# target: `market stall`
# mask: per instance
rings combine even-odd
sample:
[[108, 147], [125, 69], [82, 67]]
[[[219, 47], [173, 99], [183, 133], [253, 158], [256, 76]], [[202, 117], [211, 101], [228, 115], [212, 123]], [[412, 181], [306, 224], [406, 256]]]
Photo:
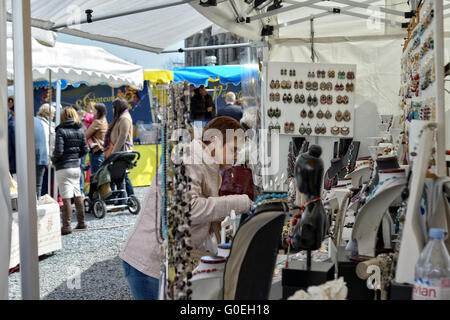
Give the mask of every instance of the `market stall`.
[[[161, 299], [316, 299], [428, 299], [448, 288], [448, 278], [431, 280], [423, 262], [417, 258], [430, 237], [441, 242], [443, 260], [450, 245], [443, 235], [449, 230], [448, 178], [444, 171], [445, 134], [444, 63], [444, 16], [450, 7], [439, 0], [401, 2], [391, 1], [310, 0], [306, 1], [239, 1], [225, 1], [209, 7], [191, 3], [199, 12], [227, 30], [250, 39], [266, 41], [252, 61], [262, 73], [261, 93], [257, 95], [261, 121], [255, 128], [261, 130], [260, 140], [254, 139], [258, 161], [250, 164], [264, 180], [254, 187], [248, 169], [236, 166], [224, 173], [220, 187], [200, 172], [189, 173], [183, 154], [190, 142], [190, 134], [173, 140], [172, 134], [177, 130], [192, 130], [189, 120], [190, 96], [187, 83], [173, 83], [163, 88], [158, 108], [161, 124], [162, 163], [161, 212], [156, 212], [150, 241], [166, 255], [157, 268], [161, 281], [159, 291]], [[200, 222], [206, 233], [214, 228], [214, 239], [195, 239], [200, 243], [208, 242], [208, 247], [190, 243], [201, 233], [192, 233], [195, 214], [210, 209], [222, 219], [220, 226]], [[237, 196], [225, 206], [210, 207], [197, 204], [220, 195]], [[104, 38], [109, 33], [85, 24], [83, 34], [89, 30]], [[48, 15], [35, 13], [31, 16], [49, 20]], [[229, 206], [237, 208], [225, 214], [221, 211]], [[135, 42], [148, 46], [149, 42], [134, 38]], [[243, 210], [240, 200], [244, 200], [250, 208]], [[422, 276], [414, 277], [415, 264]], [[194, 202], [188, 195], [197, 192]], [[251, 161], [245, 154], [243, 163]], [[255, 201], [251, 205], [245, 195]]]

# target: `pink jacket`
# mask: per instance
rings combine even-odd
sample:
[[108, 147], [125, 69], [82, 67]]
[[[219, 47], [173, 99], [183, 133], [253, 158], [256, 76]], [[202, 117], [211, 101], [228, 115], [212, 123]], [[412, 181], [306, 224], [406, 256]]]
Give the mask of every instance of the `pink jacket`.
[[[193, 248], [204, 250], [203, 244], [209, 235], [211, 222], [221, 220], [230, 214], [231, 210], [235, 210], [236, 214], [247, 213], [250, 207], [250, 202], [247, 195], [218, 196], [220, 184], [219, 166], [213, 162], [211, 157], [203, 150], [201, 141], [193, 140], [190, 145], [191, 154], [196, 161], [202, 161], [186, 165], [186, 173], [192, 180], [190, 193], [191, 199], [191, 239]], [[123, 247], [119, 257], [144, 274], [155, 278], [159, 278], [161, 264], [164, 259], [164, 253], [161, 249], [159, 241], [160, 227], [161, 179], [158, 172], [158, 186], [156, 186], [156, 174], [153, 180], [140, 214], [133, 229]]]

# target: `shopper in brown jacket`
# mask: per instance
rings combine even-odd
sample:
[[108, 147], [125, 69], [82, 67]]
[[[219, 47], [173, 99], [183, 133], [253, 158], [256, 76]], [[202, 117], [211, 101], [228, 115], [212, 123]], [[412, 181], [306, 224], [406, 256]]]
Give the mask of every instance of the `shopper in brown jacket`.
[[92, 143], [89, 145], [90, 149], [89, 160], [90, 158], [91, 174], [91, 178], [97, 172], [105, 158], [104, 155], [104, 147], [105, 137], [108, 129], [108, 125], [106, 117], [107, 112], [106, 107], [103, 103], [96, 103], [94, 106], [94, 111], [93, 111], [95, 118], [85, 133], [87, 140], [91, 139]]
[[[191, 244], [194, 249], [213, 251], [214, 233], [211, 225], [221, 220], [230, 214], [231, 210], [235, 210], [236, 214], [248, 213], [252, 203], [247, 195], [218, 196], [221, 180], [219, 169], [225, 169], [233, 160], [228, 151], [233, 150], [236, 158], [237, 141], [226, 141], [226, 129], [243, 130], [242, 126], [233, 118], [224, 116], [215, 118], [204, 129], [205, 134], [209, 129], [218, 130], [222, 133], [223, 139], [221, 144], [215, 135], [208, 140], [204, 134], [203, 141], [196, 139], [190, 143], [186, 164], [186, 173], [191, 179], [189, 195], [191, 208]], [[159, 172], [153, 180], [142, 210], [134, 227], [119, 256], [123, 261], [125, 275], [135, 299], [158, 299], [158, 293], [160, 270], [164, 257], [161, 247], [162, 239], [160, 239], [161, 199], [161, 178]]]
[[[112, 104], [113, 108], [114, 116], [109, 128], [109, 134], [111, 147], [112, 149], [111, 154], [124, 151], [128, 151], [133, 149], [133, 124], [131, 116], [128, 111], [128, 104], [126, 100], [118, 98], [114, 100]], [[128, 173], [125, 176], [125, 186], [128, 196], [133, 195], [134, 191], [130, 179], [129, 181]], [[120, 184], [116, 187], [119, 189], [123, 189], [123, 184]], [[121, 200], [121, 204], [125, 204], [125, 200]]]

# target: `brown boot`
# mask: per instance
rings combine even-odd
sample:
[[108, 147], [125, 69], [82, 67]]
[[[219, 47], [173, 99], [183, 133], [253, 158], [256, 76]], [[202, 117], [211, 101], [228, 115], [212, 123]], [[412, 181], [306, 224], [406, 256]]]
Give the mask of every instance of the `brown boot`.
[[87, 225], [85, 223], [85, 210], [84, 206], [83, 197], [75, 197], [75, 201], [77, 220], [77, 224], [75, 228], [76, 229], [87, 229]]
[[62, 224], [61, 233], [62, 235], [66, 235], [72, 233], [71, 223], [72, 213], [72, 209], [70, 201], [70, 199], [63, 199], [62, 216]]

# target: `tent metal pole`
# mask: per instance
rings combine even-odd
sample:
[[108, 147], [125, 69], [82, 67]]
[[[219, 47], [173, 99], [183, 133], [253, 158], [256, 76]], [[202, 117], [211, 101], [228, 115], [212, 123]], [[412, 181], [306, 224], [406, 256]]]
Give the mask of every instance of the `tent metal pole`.
[[31, 39], [31, 15], [30, 0], [17, 0], [12, 2], [13, 26], [14, 56], [15, 102], [16, 161], [18, 185], [19, 238], [20, 248], [21, 281], [22, 291], [22, 300], [40, 299], [39, 284], [39, 276], [37, 230], [36, 185], [36, 172], [34, 130], [34, 121], [33, 114], [27, 107], [33, 106], [32, 54]]
[[[51, 190], [51, 167], [50, 162], [47, 167], [47, 171], [48, 175], [47, 179], [48, 183], [47, 194], [49, 194], [50, 196]], [[50, 145], [51, 139], [51, 120], [49, 117], [48, 122], [48, 138], [49, 136], [48, 143], [48, 152], [50, 155], [51, 150], [50, 149], [51, 143]], [[49, 80], [50, 100], [50, 114], [51, 116], [52, 97], [52, 93], [51, 89], [52, 87], [51, 74], [51, 70], [49, 70]], [[40, 196], [41, 195], [38, 195], [38, 199]]]
[[[370, 7], [370, 5], [354, 1], [350, 0], [333, 0], [333, 2], [337, 2], [338, 3], [352, 6], [361, 8], [366, 9]], [[380, 7], [376, 7], [382, 12], [393, 15], [396, 15], [401, 17], [405, 17], [405, 12], [400, 11], [379, 6]]]
[[194, 47], [182, 48], [175, 50], [170, 50], [162, 51], [161, 54], [170, 53], [179, 53], [191, 51], [211, 50], [220, 49], [234, 48], [245, 47], [254, 47], [261, 46], [265, 45], [260, 42], [246, 42], [248, 43], [227, 44], [223, 45], [207, 46]]
[[[95, 22], [115, 18], [135, 14], [156, 10], [186, 4], [197, 1], [198, 0], [184, 0], [176, 2], [143, 8], [125, 11], [112, 14], [96, 16], [94, 11], [92, 14], [92, 18], [91, 22]], [[79, 21], [75, 21], [72, 23], [62, 23], [54, 25], [50, 30], [56, 31], [61, 28], [68, 27], [74, 25], [79, 25], [89, 23], [87, 17]]]
[[[340, 14], [345, 15], [366, 19], [371, 17], [368, 15], [362, 14], [351, 11], [348, 10], [352, 8], [350, 5], [346, 7], [340, 8]], [[337, 14], [333, 12], [333, 8], [329, 7], [322, 6], [316, 5], [310, 5], [311, 8], [326, 11], [326, 12], [315, 15], [314, 14], [314, 18], [318, 18], [330, 15]], [[281, 28], [286, 27], [304, 22], [309, 20], [309, 17], [305, 17], [276, 25], [275, 28]], [[384, 23], [394, 24], [400, 26], [402, 25], [401, 22], [395, 21], [389, 19], [381, 18], [380, 16], [379, 20]], [[377, 0], [368, 0], [370, 1], [363, 2], [367, 4], [375, 2]]]
[[[61, 107], [61, 80], [57, 80], [56, 83], [56, 105], [55, 120], [55, 124], [59, 126], [60, 121]], [[56, 178], [56, 174], [53, 179], [53, 199], [57, 200], [58, 194], [58, 184]]]
[[8, 176], [9, 176], [8, 167], [8, 129], [7, 86], [7, 61], [6, 20], [6, 0], [0, 0], [0, 149], [7, 151], [0, 154], [0, 175], [2, 178], [0, 184], [0, 273], [0, 300], [8, 300], [8, 274], [10, 258], [11, 224], [10, 188]]
[[261, 14], [256, 15], [249, 17], [246, 18], [251, 22], [258, 19], [273, 16], [282, 13], [309, 6], [316, 3], [323, 1], [321, 0], [309, 0], [311, 1], [307, 1], [300, 3], [277, 9]]

